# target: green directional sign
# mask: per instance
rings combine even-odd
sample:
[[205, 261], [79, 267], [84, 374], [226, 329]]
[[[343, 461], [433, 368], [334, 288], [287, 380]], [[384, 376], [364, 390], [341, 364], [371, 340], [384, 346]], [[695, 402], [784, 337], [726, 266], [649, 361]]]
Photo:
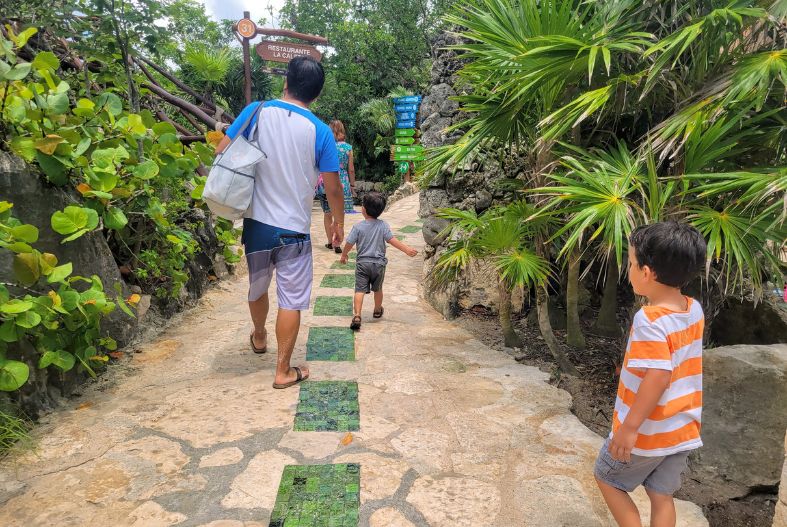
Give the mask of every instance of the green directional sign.
[[397, 162], [402, 161], [425, 161], [425, 152], [421, 151], [421, 152], [412, 153], [396, 152], [392, 152], [392, 160]]
[[409, 128], [407, 129], [396, 129], [395, 132], [395, 136], [398, 137], [412, 137], [416, 135], [416, 130], [413, 128]]
[[420, 153], [424, 153], [424, 147], [421, 145], [404, 146], [400, 145], [395, 145], [391, 147], [392, 152], [397, 153], [413, 154]]
[[412, 137], [396, 137], [394, 142], [398, 145], [410, 145], [414, 144], [416, 138]]

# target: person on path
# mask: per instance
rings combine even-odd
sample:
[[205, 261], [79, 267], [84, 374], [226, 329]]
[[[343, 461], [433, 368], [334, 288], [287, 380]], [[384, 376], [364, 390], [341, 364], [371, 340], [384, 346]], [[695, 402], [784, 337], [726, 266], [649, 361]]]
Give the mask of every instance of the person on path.
[[[339, 172], [344, 194], [344, 213], [354, 213], [353, 198], [355, 187], [355, 175], [352, 146], [346, 142], [346, 132], [343, 123], [339, 120], [333, 120], [329, 124], [337, 144], [337, 150], [339, 161]], [[341, 253], [341, 246], [334, 246], [331, 242], [334, 218], [326, 196], [322, 176], [320, 176], [315, 194], [320, 202], [324, 215], [324, 226], [328, 242], [324, 246], [329, 249], [334, 249], [336, 253]]]
[[634, 317], [620, 377], [610, 436], [601, 447], [594, 470], [597, 483], [617, 523], [623, 527], [641, 527], [641, 521], [638, 509], [628, 494], [640, 485], [644, 486], [651, 503], [651, 527], [676, 527], [676, 515], [673, 494], [681, 487], [681, 474], [686, 469], [689, 452], [702, 446], [700, 436], [702, 401], [702, 344], [704, 316], [700, 303], [682, 294], [681, 289], [704, 268], [706, 244], [700, 233], [691, 226], [674, 222], [662, 222], [636, 228], [631, 235], [628, 254], [630, 282], [635, 293], [645, 297], [648, 302]]
[[356, 331], [360, 329], [362, 320], [361, 315], [364, 297], [370, 291], [374, 292], [374, 318], [381, 318], [384, 312], [383, 305], [383, 284], [387, 262], [386, 253], [386, 242], [413, 258], [418, 252], [395, 238], [388, 224], [379, 218], [386, 206], [386, 198], [378, 192], [370, 192], [362, 197], [362, 213], [365, 220], [353, 226], [346, 242], [340, 260], [341, 264], [346, 264], [350, 250], [357, 244], [358, 248], [356, 257], [355, 288], [353, 307], [353, 316], [350, 328]]
[[[329, 207], [335, 211], [332, 226], [332, 243], [338, 246], [344, 238], [343, 194], [338, 172], [339, 164], [336, 145], [331, 130], [310, 111], [309, 106], [318, 98], [324, 83], [324, 72], [321, 64], [309, 57], [297, 57], [289, 62], [282, 99], [264, 102], [255, 102], [246, 107], [230, 127], [216, 149], [217, 153], [223, 151], [240, 132], [247, 136], [256, 123], [258, 141], [266, 156], [255, 168], [255, 184], [251, 205], [244, 218], [242, 239], [248, 263], [250, 285], [248, 299], [254, 329], [250, 337], [251, 348], [256, 353], [267, 352], [267, 331], [265, 327], [269, 308], [268, 289], [275, 269], [277, 281], [278, 313], [275, 327], [278, 344], [278, 358], [273, 388], [287, 388], [309, 377], [309, 370], [306, 366], [290, 367], [290, 360], [300, 327], [300, 312], [309, 308], [313, 274], [312, 251], [310, 237], [311, 210], [316, 182], [321, 172]], [[247, 130], [240, 130], [241, 123], [261, 105], [258, 124], [254, 119]]]

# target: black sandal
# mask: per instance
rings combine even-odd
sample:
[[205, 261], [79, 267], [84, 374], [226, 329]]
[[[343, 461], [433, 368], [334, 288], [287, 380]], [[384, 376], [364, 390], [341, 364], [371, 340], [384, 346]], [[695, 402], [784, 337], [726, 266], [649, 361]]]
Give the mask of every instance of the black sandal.
[[334, 247], [334, 252], [338, 254], [340, 254], [342, 253], [342, 249], [341, 248], [337, 246], [338, 247]]
[[379, 311], [374, 311], [373, 314], [373, 318], [378, 319], [382, 317], [384, 313], [384, 309], [382, 306]]
[[330, 250], [330, 249], [334, 249], [333, 245], [331, 243], [327, 243], [326, 245], [325, 243], [325, 247]]
[[360, 316], [353, 316], [352, 321], [350, 327], [350, 329], [354, 331], [358, 331], [361, 327], [362, 320]]

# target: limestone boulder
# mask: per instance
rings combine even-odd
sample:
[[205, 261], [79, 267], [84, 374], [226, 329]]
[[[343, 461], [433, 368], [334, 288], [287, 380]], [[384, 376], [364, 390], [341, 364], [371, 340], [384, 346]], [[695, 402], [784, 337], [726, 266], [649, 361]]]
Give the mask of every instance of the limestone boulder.
[[784, 443], [785, 457], [785, 462], [783, 466], [778, 498], [775, 508], [773, 527], [783, 527], [787, 526], [787, 436], [786, 434]]
[[702, 436], [704, 445], [692, 455], [691, 467], [697, 479], [714, 485], [717, 497], [730, 499], [747, 495], [752, 488], [776, 486], [781, 479], [784, 456], [784, 439], [787, 420], [787, 344], [769, 345], [745, 345], [727, 346], [706, 350], [703, 357], [704, 391], [703, 395]]
[[787, 303], [783, 301], [782, 296], [767, 290], [762, 300], [756, 303], [750, 298], [729, 300], [714, 319], [711, 329], [712, 340], [722, 345], [747, 344], [764, 344], [787, 343]]

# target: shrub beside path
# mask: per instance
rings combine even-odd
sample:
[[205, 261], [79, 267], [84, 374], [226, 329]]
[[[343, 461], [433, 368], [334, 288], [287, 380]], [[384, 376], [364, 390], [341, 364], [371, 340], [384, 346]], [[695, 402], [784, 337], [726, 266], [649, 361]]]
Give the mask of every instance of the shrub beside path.
[[[358, 463], [361, 467], [359, 525], [379, 527], [430, 526], [553, 526], [592, 527], [613, 525], [592, 478], [592, 464], [602, 440], [571, 415], [569, 394], [548, 384], [548, 375], [491, 349], [436, 313], [419, 295], [422, 280], [420, 258], [410, 259], [392, 250], [385, 285], [385, 318], [372, 321], [370, 301], [366, 302], [363, 328], [356, 336], [354, 362], [310, 362], [312, 380], [357, 380], [361, 428], [350, 437], [344, 432], [293, 431], [299, 389], [272, 390], [276, 342], [265, 356], [253, 355], [248, 348], [249, 320], [245, 303], [246, 277], [222, 283], [165, 331], [62, 410], [45, 417], [35, 431], [36, 451], [9, 456], [0, 463], [0, 526], [192, 526], [235, 527], [268, 526], [285, 465]], [[329, 269], [337, 256], [322, 247], [321, 213], [315, 209], [315, 296], [351, 296], [352, 289], [319, 287], [325, 274], [352, 274], [350, 270]], [[395, 232], [416, 224], [418, 195], [396, 202], [384, 216]], [[708, 526], [697, 505], [678, 502], [679, 526]], [[304, 326], [347, 326], [349, 317], [316, 316], [304, 313]], [[308, 332], [303, 330], [296, 345], [295, 364], [304, 362]], [[422, 249], [421, 233], [405, 234], [407, 243]], [[362, 218], [348, 215], [348, 225]], [[637, 495], [646, 510], [644, 492]]]

